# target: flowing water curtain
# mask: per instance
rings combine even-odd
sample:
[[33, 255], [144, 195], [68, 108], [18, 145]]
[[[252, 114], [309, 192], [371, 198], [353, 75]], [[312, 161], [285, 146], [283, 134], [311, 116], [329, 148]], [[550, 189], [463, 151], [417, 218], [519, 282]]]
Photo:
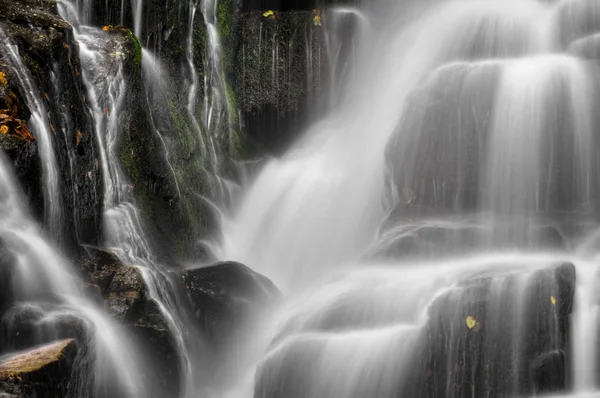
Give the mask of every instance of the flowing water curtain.
[[[13, 305], [3, 317], [1, 323], [4, 328], [9, 328], [8, 335], [13, 337], [2, 344], [3, 352], [11, 348], [23, 348], [66, 337], [77, 337], [81, 346], [77, 361], [79, 365], [69, 387], [73, 397], [93, 395], [99, 397], [119, 395], [135, 396], [147, 394], [142, 379], [143, 372], [138, 366], [143, 360], [143, 354], [136, 345], [106, 314], [87, 298], [83, 290], [83, 282], [73, 275], [73, 266], [55, 251], [38, 226], [30, 218], [23, 206], [24, 200], [16, 182], [11, 174], [11, 166], [0, 153], [0, 189], [2, 196], [0, 211], [3, 221], [0, 225], [0, 237], [3, 247], [15, 261], [8, 272], [13, 275], [4, 282], [13, 285], [5, 287], [13, 292]], [[11, 347], [12, 344], [20, 344], [18, 330], [24, 327], [33, 328], [33, 339], [24, 342], [26, 346]], [[21, 319], [19, 324], [10, 319]], [[21, 322], [29, 317], [30, 321]]]

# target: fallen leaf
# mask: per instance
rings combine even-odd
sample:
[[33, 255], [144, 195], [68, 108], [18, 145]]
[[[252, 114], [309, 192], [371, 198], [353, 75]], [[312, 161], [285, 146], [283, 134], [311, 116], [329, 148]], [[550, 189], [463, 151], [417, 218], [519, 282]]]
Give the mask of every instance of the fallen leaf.
[[8, 82], [4, 73], [2, 72], [0, 72], [0, 84], [5, 85], [9, 84], [8, 83]]
[[109, 110], [108, 108], [104, 108], [103, 112], [105, 116], [106, 115], [109, 115]]
[[553, 305], [556, 305], [556, 298], [554, 296], [550, 296], [550, 300]]
[[4, 134], [8, 134], [9, 130], [9, 127], [7, 125], [3, 125], [1, 126], [0, 127], [0, 133], [4, 135]]
[[274, 11], [270, 10], [267, 11], [263, 13], [263, 17], [271, 17], [273, 19], [275, 18], [275, 14]]
[[477, 324], [477, 320], [472, 316], [468, 316], [466, 319], [466, 324], [469, 329], [472, 329]]
[[77, 130], [76, 133], [75, 137], [76, 139], [76, 145], [78, 146], [80, 144], [81, 140], [82, 136], [83, 138], [83, 133], [79, 130]]

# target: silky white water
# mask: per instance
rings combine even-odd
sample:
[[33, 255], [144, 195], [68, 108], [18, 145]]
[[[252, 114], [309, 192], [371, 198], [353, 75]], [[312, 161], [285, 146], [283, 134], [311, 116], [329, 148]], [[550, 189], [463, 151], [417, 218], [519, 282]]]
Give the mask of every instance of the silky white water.
[[[142, 372], [138, 371], [137, 364], [144, 360], [143, 354], [114, 321], [86, 297], [82, 289], [83, 284], [74, 274], [74, 266], [57, 253], [41, 230], [30, 218], [23, 206], [26, 202], [19, 190], [18, 185], [11, 175], [11, 167], [1, 154], [0, 157], [0, 242], [17, 259], [11, 282], [18, 299], [12, 310], [13, 317], [17, 312], [30, 310], [39, 311], [40, 318], [37, 322], [42, 325], [59, 325], [73, 316], [84, 321], [90, 350], [89, 357], [93, 370], [82, 380], [74, 380], [72, 387], [74, 396], [87, 396], [87, 391], [92, 391], [95, 397], [113, 393], [122, 394], [133, 397], [145, 397], [148, 393]], [[55, 299], [49, 300], [48, 294], [54, 295]]]
[[[491, 345], [483, 350], [490, 360], [517, 369], [525, 367], [526, 306], [518, 301], [534, 286], [529, 272], [564, 262], [572, 262], [578, 271], [574, 310], [570, 319], [572, 356], [567, 358], [568, 383], [578, 396], [596, 391], [598, 310], [596, 297], [597, 225], [597, 120], [595, 112], [600, 74], [597, 65], [579, 53], [592, 54], [598, 12], [595, 1], [438, 1], [418, 5], [401, 2], [368, 4], [360, 11], [367, 21], [355, 39], [353, 72], [327, 116], [315, 122], [283, 157], [268, 161], [224, 224], [220, 258], [241, 261], [267, 276], [291, 296], [288, 305], [275, 317], [279, 325], [265, 356], [257, 359], [257, 385], [249, 386], [240, 395], [267, 398], [278, 396], [361, 397], [392, 397], [410, 386], [411, 364], [402, 363], [402, 355], [411, 356], [412, 343], [427, 322], [432, 301], [478, 275], [492, 275], [490, 303], [499, 316], [489, 315], [486, 325], [500, 323], [500, 315], [512, 310], [515, 322], [509, 336], [510, 345], [502, 353]], [[507, 296], [506, 267], [524, 276], [515, 277], [518, 295]], [[512, 377], [512, 395], [522, 394], [525, 378]], [[559, 347], [559, 331], [551, 326], [549, 350]], [[448, 385], [445, 396], [458, 396]], [[449, 375], [459, 365], [447, 363]], [[368, 260], [377, 254], [387, 260]], [[501, 302], [515, 300], [508, 309]], [[398, 247], [392, 256], [384, 253]]]

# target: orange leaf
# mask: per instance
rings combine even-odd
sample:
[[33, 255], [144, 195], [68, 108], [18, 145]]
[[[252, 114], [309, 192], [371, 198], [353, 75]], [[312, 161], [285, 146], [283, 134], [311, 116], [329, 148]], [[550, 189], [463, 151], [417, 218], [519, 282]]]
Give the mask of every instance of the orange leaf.
[[78, 131], [77, 129], [75, 138], [76, 140], [76, 145], [79, 145], [81, 141], [82, 136], [83, 138], [83, 134], [79, 129]]

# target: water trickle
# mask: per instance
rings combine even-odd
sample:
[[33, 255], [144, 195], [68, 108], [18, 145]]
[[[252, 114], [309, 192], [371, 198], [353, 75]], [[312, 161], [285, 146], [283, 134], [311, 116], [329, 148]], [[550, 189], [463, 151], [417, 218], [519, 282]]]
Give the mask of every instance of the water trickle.
[[[90, 351], [80, 360], [83, 366], [91, 366], [90, 371], [81, 370], [80, 379], [75, 379], [70, 387], [73, 397], [84, 397], [90, 393], [96, 397], [104, 397], [124, 395], [132, 397], [148, 396], [142, 372], [137, 366], [144, 361], [142, 353], [117, 324], [112, 321], [86, 297], [81, 288], [84, 284], [74, 276], [74, 267], [56, 252], [35, 223], [29, 217], [22, 205], [25, 201], [18, 189], [18, 185], [11, 175], [11, 167], [0, 152], [0, 241], [3, 247], [16, 258], [12, 278], [4, 282], [11, 284], [17, 300], [9, 316], [33, 311], [38, 313], [38, 328], [42, 329], [46, 324], [52, 330], [58, 330], [65, 325], [71, 325], [70, 334], [77, 333], [73, 328], [73, 323], [68, 321], [69, 317], [82, 320], [84, 324], [86, 343]], [[50, 333], [49, 340], [66, 337]], [[10, 327], [11, 322], [4, 318], [2, 324]], [[16, 331], [10, 330], [10, 336], [14, 336]], [[48, 341], [37, 341], [36, 343], [43, 343]], [[7, 341], [2, 345], [11, 343]]]
[[59, 176], [59, 169], [57, 164], [53, 142], [54, 135], [51, 129], [46, 106], [41, 93], [36, 90], [33, 78], [23, 63], [17, 47], [11, 43], [10, 39], [0, 29], [0, 51], [7, 56], [3, 59], [17, 76], [22, 94], [31, 113], [29, 124], [39, 144], [39, 152], [42, 165], [44, 197], [44, 218], [52, 237], [57, 243], [62, 244], [63, 234], [63, 215]]
[[[186, 397], [196, 393], [203, 388], [195, 374], [201, 367], [202, 356], [198, 351], [198, 347], [202, 347], [202, 343], [185, 322], [185, 317], [182, 313], [182, 307], [173, 284], [178, 282], [171, 277], [168, 271], [155, 257], [145, 234], [140, 213], [136, 206], [133, 194], [133, 187], [123, 169], [120, 150], [121, 136], [124, 130], [119, 120], [129, 111], [125, 99], [130, 88], [126, 84], [123, 58], [113, 57], [110, 53], [99, 51], [106, 43], [106, 33], [97, 28], [83, 26], [75, 32], [75, 38], [79, 42], [82, 62], [83, 79], [87, 87], [90, 106], [96, 124], [95, 129], [96, 137], [100, 145], [100, 157], [105, 186], [104, 209], [105, 246], [115, 253], [124, 264], [130, 264], [139, 267], [148, 288], [150, 298], [156, 303], [174, 339], [181, 364], [181, 396]], [[114, 54], [124, 53], [124, 49], [118, 47], [124, 43], [117, 40], [110, 41]], [[154, 132], [162, 139], [158, 130]]]

